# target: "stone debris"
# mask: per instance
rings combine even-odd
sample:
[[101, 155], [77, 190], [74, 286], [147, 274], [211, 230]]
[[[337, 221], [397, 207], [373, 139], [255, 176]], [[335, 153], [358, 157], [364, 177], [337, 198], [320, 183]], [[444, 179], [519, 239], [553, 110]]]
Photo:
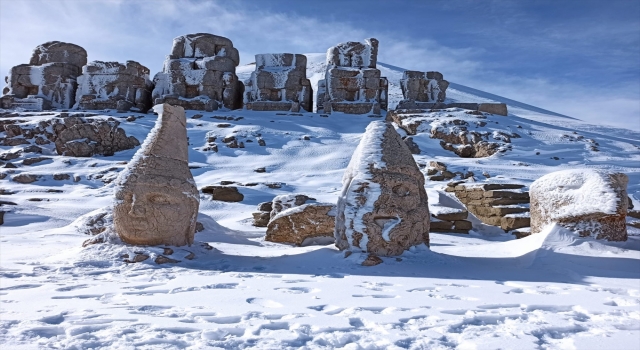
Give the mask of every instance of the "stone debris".
[[299, 54], [281, 53], [279, 54], [261, 54], [255, 55], [256, 63], [256, 69], [245, 83], [244, 105], [248, 110], [263, 111], [285, 111], [298, 112], [302, 109], [308, 112], [312, 112], [312, 89], [310, 81], [306, 76], [306, 70], [307, 60], [306, 56]]
[[153, 80], [155, 85], [152, 95], [155, 104], [166, 103], [181, 106], [186, 109], [211, 111], [224, 107], [232, 110], [242, 108], [244, 86], [235, 73], [236, 67], [239, 63], [239, 53], [228, 38], [205, 33], [199, 33], [180, 36], [174, 39], [171, 53], [164, 62], [163, 71], [156, 74]]
[[383, 263], [383, 260], [377, 256], [372, 254], [371, 254], [367, 256], [367, 258], [360, 264], [363, 266], [374, 266]]
[[335, 236], [337, 247], [342, 250], [346, 249], [383, 256], [399, 255], [412, 246], [429, 243], [429, 212], [427, 196], [424, 186], [424, 178], [408, 148], [391, 124], [380, 121], [373, 121], [367, 128], [343, 176], [343, 188], [338, 201]]
[[395, 123], [410, 136], [428, 134], [431, 139], [439, 139], [442, 148], [453, 152], [457, 155], [464, 158], [476, 158], [487, 157], [499, 152], [504, 152], [511, 149], [511, 140], [522, 136], [507, 129], [497, 129], [491, 125], [488, 132], [478, 128], [487, 126], [486, 122], [477, 120], [486, 117], [480, 113], [480, 115], [465, 113], [458, 109], [449, 113], [445, 111], [436, 111], [421, 109], [399, 109], [387, 112], [386, 120]]
[[319, 81], [316, 101], [318, 113], [325, 113], [340, 112], [348, 114], [372, 114], [379, 115], [382, 110], [387, 110], [388, 98], [388, 80], [382, 76], [380, 70], [376, 69], [378, 46], [378, 40], [374, 38], [368, 38], [363, 43], [357, 42], [350, 42], [342, 43], [330, 48], [327, 52], [327, 68], [324, 79]]
[[199, 194], [188, 166], [188, 148], [185, 113], [182, 107], [165, 104], [153, 108], [159, 115], [155, 126], [147, 137], [144, 146], [139, 149], [127, 166], [119, 175], [116, 181], [115, 198], [113, 217], [115, 231], [125, 243], [139, 245], [165, 245], [176, 246], [191, 245], [194, 239], [199, 203]]
[[459, 200], [464, 204], [469, 211], [485, 224], [501, 227], [506, 232], [530, 226], [529, 209], [529, 193], [522, 190], [525, 185], [513, 184], [486, 184], [466, 183], [462, 181], [449, 182], [445, 191], [454, 193]]
[[404, 71], [400, 84], [404, 99], [398, 103], [397, 109], [416, 108], [430, 108], [436, 103], [445, 101], [446, 97], [446, 90], [450, 83], [443, 79], [443, 75], [439, 72]]
[[240, 193], [237, 187], [233, 186], [205, 186], [200, 190], [204, 193], [211, 194], [213, 200], [228, 202], [239, 202], [244, 199], [244, 195]]
[[472, 227], [472, 223], [467, 220], [468, 214], [467, 210], [451, 208], [449, 211], [436, 214], [431, 214], [432, 218], [430, 224], [429, 232], [450, 233], [455, 233], [468, 234]]
[[76, 103], [73, 108], [87, 110], [115, 109], [120, 112], [131, 110], [146, 112], [152, 106], [151, 95], [153, 84], [149, 78], [150, 70], [136, 61], [128, 61], [124, 64], [116, 62], [93, 61], [82, 67], [82, 75], [77, 78], [78, 86], [76, 94]]
[[[134, 136], [127, 136], [125, 130], [119, 127], [119, 122], [110, 118], [106, 120], [95, 118], [85, 118], [77, 116], [69, 116], [62, 118], [55, 118], [34, 123], [27, 122], [20, 124], [4, 125], [8, 140], [21, 134], [27, 141], [35, 138], [37, 143], [38, 138], [55, 143], [56, 152], [60, 155], [76, 157], [90, 157], [94, 155], [103, 155], [110, 156], [120, 151], [131, 149], [141, 144]], [[42, 148], [32, 145], [22, 150], [26, 152], [42, 153]], [[20, 157], [19, 153], [14, 155], [4, 155], [0, 158], [16, 156], [12, 159]], [[11, 132], [6, 131], [8, 126]]]
[[626, 219], [628, 207], [628, 196], [627, 191], [628, 177], [624, 174], [591, 169], [573, 169], [554, 172], [541, 177], [530, 186], [531, 200], [531, 233], [535, 234], [540, 232], [549, 224], [554, 222], [566, 228], [576, 232], [582, 237], [591, 237], [613, 241], [627, 241]]
[[3, 90], [3, 95], [0, 99], [0, 107], [5, 109], [16, 108], [40, 111], [53, 108], [68, 109], [74, 105], [77, 85], [77, 79], [81, 74], [82, 68], [87, 62], [87, 52], [80, 46], [73, 44], [56, 41], [51, 41], [38, 46], [34, 50], [29, 64], [23, 64], [13, 67], [6, 79], [7, 85]]

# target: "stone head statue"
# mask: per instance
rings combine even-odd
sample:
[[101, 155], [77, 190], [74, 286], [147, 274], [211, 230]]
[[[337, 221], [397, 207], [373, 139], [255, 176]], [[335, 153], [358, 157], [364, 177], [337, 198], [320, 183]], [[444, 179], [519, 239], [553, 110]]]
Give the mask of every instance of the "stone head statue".
[[153, 107], [158, 114], [156, 125], [125, 170], [120, 175], [116, 181], [116, 199], [114, 207], [114, 224], [116, 232], [124, 242], [137, 245], [189, 245], [193, 242], [199, 203], [199, 195], [188, 166], [188, 159], [185, 112], [183, 108], [164, 104]]

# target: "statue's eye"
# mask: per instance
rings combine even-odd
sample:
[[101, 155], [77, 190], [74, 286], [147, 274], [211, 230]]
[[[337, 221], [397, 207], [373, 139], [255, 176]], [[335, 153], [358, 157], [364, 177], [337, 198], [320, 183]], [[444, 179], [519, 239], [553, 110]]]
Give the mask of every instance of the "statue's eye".
[[153, 194], [148, 197], [148, 201], [151, 203], [156, 204], [168, 204], [170, 203], [169, 199], [166, 195], [160, 194]]

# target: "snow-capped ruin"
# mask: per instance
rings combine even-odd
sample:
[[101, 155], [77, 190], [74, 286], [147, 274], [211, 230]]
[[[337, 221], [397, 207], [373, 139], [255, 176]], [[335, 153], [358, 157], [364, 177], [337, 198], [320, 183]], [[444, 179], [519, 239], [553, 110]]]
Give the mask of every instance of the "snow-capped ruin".
[[244, 104], [247, 110], [266, 111], [284, 111], [299, 112], [301, 108], [307, 112], [312, 112], [312, 88], [306, 73], [307, 59], [303, 54], [280, 53], [278, 54], [255, 54], [255, 61], [256, 69], [245, 83]]
[[155, 85], [152, 95], [155, 104], [166, 103], [181, 106], [186, 109], [211, 111], [223, 107], [229, 109], [237, 109], [242, 108], [244, 86], [235, 73], [236, 67], [239, 63], [239, 54], [237, 49], [233, 47], [232, 41], [227, 38], [207, 33], [200, 33], [180, 36], [174, 39], [171, 53], [164, 62], [163, 71], [156, 74], [153, 80]]
[[23, 64], [13, 67], [6, 79], [7, 86], [3, 90], [3, 95], [0, 101], [1, 108], [22, 108], [30, 110], [40, 110], [53, 108], [68, 109], [74, 105], [77, 79], [81, 74], [82, 68], [87, 62], [87, 52], [81, 47], [77, 45], [58, 41], [51, 41], [38, 46], [34, 50], [29, 64]]
[[380, 70], [376, 68], [378, 48], [379, 41], [374, 38], [368, 38], [363, 43], [357, 42], [349, 42], [341, 43], [327, 50], [327, 66], [324, 80], [318, 81], [317, 96], [317, 110], [325, 113], [340, 112], [351, 114], [380, 114], [382, 110], [386, 110], [388, 105], [388, 83], [386, 78], [382, 77]]
[[128, 61], [124, 64], [116, 62], [93, 61], [82, 67], [82, 75], [77, 78], [78, 85], [76, 95], [76, 103], [73, 108], [87, 110], [115, 109], [119, 111], [127, 111], [133, 108], [137, 111], [145, 112], [152, 107], [151, 95], [153, 84], [149, 78], [150, 72], [148, 68], [135, 61]]

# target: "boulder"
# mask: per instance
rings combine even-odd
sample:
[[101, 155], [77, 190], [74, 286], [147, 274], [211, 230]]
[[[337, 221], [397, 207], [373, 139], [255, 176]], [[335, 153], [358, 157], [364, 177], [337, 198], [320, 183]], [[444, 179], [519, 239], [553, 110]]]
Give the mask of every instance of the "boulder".
[[312, 112], [312, 90], [310, 81], [306, 77], [306, 66], [307, 60], [306, 56], [300, 54], [282, 53], [280, 54], [261, 54], [255, 55], [256, 63], [256, 69], [245, 83], [244, 103], [247, 109], [259, 111], [286, 111], [299, 112], [301, 108], [308, 112]]
[[268, 224], [265, 240], [272, 242], [293, 244], [299, 246], [314, 243], [331, 243], [334, 239], [335, 217], [335, 206], [330, 204], [311, 203], [287, 209], [282, 211], [272, 218]]
[[585, 169], [573, 169], [554, 172], [546, 175], [537, 180], [530, 186], [531, 206], [531, 234], [539, 233], [549, 224], [554, 222], [577, 233], [582, 237], [590, 236], [611, 241], [627, 241], [626, 219], [628, 204], [627, 186], [628, 178], [625, 174], [608, 172], [603, 170]]
[[273, 218], [281, 212], [287, 209], [303, 205], [309, 201], [315, 201], [315, 199], [307, 196], [303, 194], [289, 194], [285, 195], [280, 195], [275, 197], [272, 201], [272, 208], [270, 213], [270, 217]]
[[202, 192], [207, 193], [212, 195], [212, 200], [222, 201], [227, 202], [239, 202], [244, 199], [244, 195], [241, 194], [235, 186], [207, 186], [202, 188]]
[[156, 124], [142, 146], [116, 180], [114, 212], [113, 217], [115, 231], [125, 243], [139, 245], [191, 245], [194, 239], [199, 203], [199, 194], [188, 166], [188, 144], [184, 109], [165, 104], [154, 107], [154, 111], [158, 113]]
[[347, 249], [385, 256], [399, 255], [412, 246], [429, 243], [429, 212], [427, 196], [424, 186], [424, 178], [406, 145], [390, 123], [375, 121], [368, 126], [351, 160], [342, 180], [343, 188], [338, 200], [335, 235], [337, 247], [342, 250]]

